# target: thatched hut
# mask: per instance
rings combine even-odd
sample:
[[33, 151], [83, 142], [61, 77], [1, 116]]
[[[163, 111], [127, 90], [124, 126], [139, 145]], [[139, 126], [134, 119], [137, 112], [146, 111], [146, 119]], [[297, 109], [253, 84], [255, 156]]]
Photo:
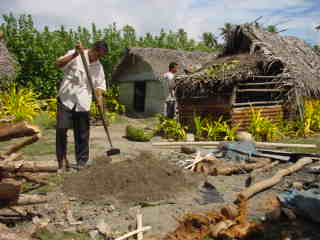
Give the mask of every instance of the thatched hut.
[[320, 56], [315, 53], [312, 48], [303, 41], [294, 37], [282, 36], [276, 33], [270, 33], [252, 24], [247, 24], [234, 27], [223, 51], [212, 63], [207, 65], [202, 69], [192, 74], [179, 76], [177, 80], [177, 95], [180, 121], [185, 124], [191, 124], [195, 112], [199, 115], [211, 114], [217, 117], [223, 115], [228, 119], [231, 119], [233, 124], [241, 124], [241, 129], [245, 129], [248, 125], [252, 110], [259, 110], [263, 116], [275, 121], [281, 116], [292, 118], [303, 114], [303, 97], [320, 98]]
[[113, 74], [112, 81], [118, 83], [120, 87], [120, 101], [130, 110], [142, 112], [149, 114], [161, 113], [163, 110], [163, 105], [167, 96], [163, 83], [163, 74], [168, 71], [168, 66], [170, 62], [175, 62], [179, 64], [180, 75], [186, 69], [196, 69], [201, 68], [203, 64], [209, 61], [213, 56], [207, 53], [198, 51], [193, 52], [172, 50], [171, 49], [149, 48], [134, 47], [126, 50], [126, 52]]
[[1, 87], [5, 86], [8, 82], [10, 80], [14, 79], [16, 76], [16, 72], [17, 64], [13, 57], [9, 52], [3, 40], [3, 35], [0, 31], [0, 85]]

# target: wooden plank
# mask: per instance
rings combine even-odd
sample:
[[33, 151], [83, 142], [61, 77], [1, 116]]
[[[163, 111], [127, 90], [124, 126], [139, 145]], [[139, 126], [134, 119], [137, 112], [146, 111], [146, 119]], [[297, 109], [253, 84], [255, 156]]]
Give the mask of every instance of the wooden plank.
[[258, 78], [273, 79], [293, 79], [291, 77], [287, 77], [277, 76], [268, 76], [254, 75], [253, 78]]
[[264, 85], [268, 85], [279, 84], [282, 82], [258, 82], [260, 83], [254, 82], [250, 82], [252, 83], [241, 83], [237, 85], [240, 86], [253, 86]]
[[277, 150], [263, 149], [259, 149], [258, 147], [258, 151], [259, 151], [266, 154], [275, 154], [285, 156], [292, 156], [296, 158], [307, 157], [309, 157], [320, 158], [320, 154], [318, 153], [311, 153], [293, 152], [281, 151]]
[[[283, 118], [282, 114], [280, 113], [271, 113], [267, 114], [262, 114], [261, 117], [271, 119], [279, 119]], [[252, 119], [252, 115], [248, 115], [242, 114], [244, 115], [232, 115], [230, 119], [233, 120], [248, 120]]]
[[191, 106], [179, 106], [178, 109], [183, 110], [189, 110], [193, 111], [191, 110], [207, 109], [225, 109], [230, 108], [231, 105], [227, 104], [210, 104], [208, 105]]
[[260, 107], [261, 106], [253, 107], [243, 107], [233, 108], [232, 111], [235, 112], [241, 112], [247, 110], [252, 111], [250, 110], [258, 111], [264, 109], [283, 109], [283, 106], [281, 105], [276, 105], [272, 106], [268, 106]]
[[130, 232], [126, 234], [121, 237], [114, 239], [117, 240], [123, 240], [135, 235], [142, 231], [147, 231], [151, 229], [151, 226], [146, 226], [148, 227], [144, 227], [140, 229]]
[[[269, 158], [279, 160], [284, 161], [286, 162], [290, 160], [290, 157], [286, 156], [279, 155], [275, 154], [271, 154], [257, 153], [252, 153], [253, 156]], [[249, 152], [241, 150], [242, 149], [230, 149], [232, 150], [240, 153], [249, 155]]]
[[238, 89], [237, 92], [282, 92], [286, 90], [283, 89]]
[[238, 87], [236, 86], [235, 85], [232, 91], [232, 94], [230, 98], [230, 104], [231, 106], [235, 104], [236, 100], [236, 98], [237, 94], [236, 94]]
[[[155, 146], [177, 146], [186, 145], [205, 146], [217, 146], [222, 143], [219, 141], [201, 141], [197, 142], [153, 142], [152, 145]], [[295, 148], [316, 148], [320, 147], [316, 144], [294, 144], [282, 143], [262, 142], [257, 142], [255, 143], [257, 147], [267, 147], [286, 148], [292, 147]], [[227, 142], [225, 141], [224, 141], [222, 142]]]
[[253, 102], [237, 103], [233, 103], [232, 106], [243, 106], [257, 104], [276, 104], [285, 102], [282, 100], [278, 100], [280, 101], [259, 101]]
[[[270, 111], [266, 112], [261, 112], [260, 115], [264, 117], [267, 116], [276, 116], [283, 115], [283, 111]], [[251, 118], [249, 117], [254, 116], [249, 112], [242, 112], [244, 113], [231, 114], [231, 118], [244, 118], [242, 117], [247, 118], [245, 117]]]
[[[277, 114], [283, 113], [283, 109], [266, 109], [264, 110], [259, 110], [260, 114], [260, 115]], [[240, 111], [236, 112], [232, 112], [231, 115], [232, 116], [244, 116], [242, 115], [246, 116], [250, 116], [253, 115], [252, 111]]]
[[141, 232], [138, 232], [137, 237], [138, 240], [143, 240], [143, 231], [140, 231], [143, 227], [142, 220], [142, 215], [139, 210], [139, 213], [137, 215], [137, 230], [138, 230]]

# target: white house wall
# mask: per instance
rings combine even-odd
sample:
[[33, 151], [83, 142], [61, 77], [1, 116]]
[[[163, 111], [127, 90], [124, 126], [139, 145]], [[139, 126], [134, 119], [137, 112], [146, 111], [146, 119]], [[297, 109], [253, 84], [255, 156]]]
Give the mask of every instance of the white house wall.
[[120, 91], [119, 97], [120, 103], [124, 104], [127, 109], [132, 111], [134, 106], [134, 82], [130, 83], [123, 83], [119, 84], [119, 93]]
[[147, 81], [146, 84], [146, 93], [145, 108], [145, 112], [148, 113], [152, 114], [161, 113], [163, 112], [163, 108], [165, 100], [164, 91], [163, 87], [160, 81]]

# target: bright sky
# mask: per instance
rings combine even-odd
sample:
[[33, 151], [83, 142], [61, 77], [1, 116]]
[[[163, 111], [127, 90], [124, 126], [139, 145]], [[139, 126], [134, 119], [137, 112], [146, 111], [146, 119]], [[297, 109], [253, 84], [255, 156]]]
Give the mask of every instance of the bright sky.
[[50, 27], [51, 31], [62, 24], [68, 27], [76, 27], [80, 25], [85, 27], [89, 27], [93, 21], [100, 29], [116, 21], [119, 28], [127, 24], [131, 25], [136, 29], [138, 36], [148, 32], [158, 34], [162, 28], [165, 30], [175, 30], [182, 28], [197, 41], [203, 32], [212, 32], [218, 35], [220, 33], [219, 28], [223, 27], [224, 23], [229, 22], [235, 24], [239, 24], [253, 21], [262, 15], [262, 18], [258, 21], [265, 26], [276, 23], [279, 30], [287, 28], [289, 29], [282, 34], [295, 36], [313, 44], [320, 43], [320, 31], [318, 32], [314, 29], [316, 25], [320, 25], [320, 0], [1, 0], [0, 13], [5, 14], [11, 12], [15, 14], [27, 13], [32, 15], [35, 22], [40, 30], [46, 25]]

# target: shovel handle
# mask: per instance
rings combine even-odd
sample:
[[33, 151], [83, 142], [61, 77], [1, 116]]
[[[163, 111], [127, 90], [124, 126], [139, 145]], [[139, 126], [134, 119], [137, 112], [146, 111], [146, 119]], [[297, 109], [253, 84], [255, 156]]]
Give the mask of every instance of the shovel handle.
[[88, 80], [90, 86], [92, 90], [93, 98], [95, 102], [98, 106], [98, 111], [102, 120], [102, 124], [103, 122], [104, 129], [107, 135], [109, 143], [112, 149], [112, 147], [113, 147], [109, 131], [108, 130], [107, 124], [103, 112], [102, 106], [98, 103], [98, 99], [94, 88], [93, 83], [91, 76], [89, 72], [88, 64], [84, 55], [84, 53], [81, 49], [79, 52], [79, 53], [81, 57], [85, 70]]

